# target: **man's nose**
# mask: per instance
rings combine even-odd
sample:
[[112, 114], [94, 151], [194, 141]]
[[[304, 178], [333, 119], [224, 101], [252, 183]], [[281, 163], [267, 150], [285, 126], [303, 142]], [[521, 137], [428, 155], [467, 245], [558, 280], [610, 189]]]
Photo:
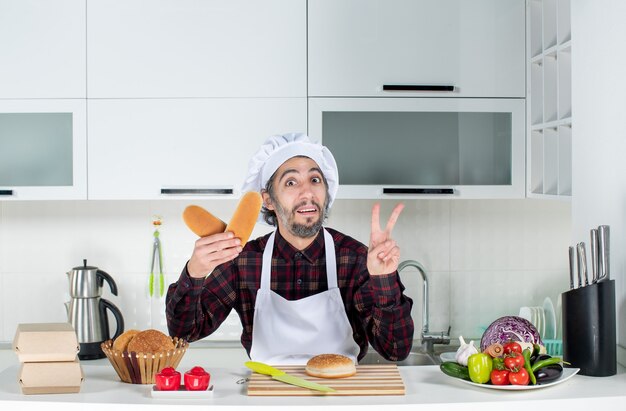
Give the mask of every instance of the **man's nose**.
[[313, 197], [313, 186], [310, 182], [306, 182], [300, 185], [300, 198], [304, 198], [309, 199]]

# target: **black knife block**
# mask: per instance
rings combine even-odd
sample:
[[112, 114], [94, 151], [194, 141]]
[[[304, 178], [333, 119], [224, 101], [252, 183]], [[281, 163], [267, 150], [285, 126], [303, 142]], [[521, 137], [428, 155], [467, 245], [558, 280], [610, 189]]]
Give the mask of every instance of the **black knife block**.
[[580, 368], [580, 374], [590, 376], [608, 376], [615, 375], [617, 370], [616, 316], [615, 293], [615, 280], [607, 280], [562, 293], [563, 343], [563, 360], [570, 363], [572, 367]]

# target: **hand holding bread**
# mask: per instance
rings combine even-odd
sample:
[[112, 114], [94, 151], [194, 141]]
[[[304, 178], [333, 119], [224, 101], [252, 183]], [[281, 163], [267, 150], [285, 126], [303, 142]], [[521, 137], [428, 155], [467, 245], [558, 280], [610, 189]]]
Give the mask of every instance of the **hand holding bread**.
[[201, 207], [194, 205], [189, 205], [183, 212], [183, 219], [188, 227], [197, 235], [200, 237], [205, 237], [217, 233], [225, 232], [226, 227], [226, 223]]
[[201, 238], [196, 241], [192, 256], [187, 265], [187, 271], [192, 278], [202, 278], [209, 274], [216, 267], [237, 257], [250, 236], [254, 227], [262, 205], [261, 195], [257, 192], [248, 192], [243, 195], [233, 216], [228, 225], [201, 207], [193, 205], [186, 208], [183, 213], [183, 218], [188, 227]]
[[239, 238], [235, 238], [233, 232], [223, 232], [198, 239], [195, 243], [194, 250], [190, 259], [187, 265], [187, 270], [189, 275], [194, 278], [201, 278], [205, 277], [213, 271], [213, 269], [219, 265], [232, 260], [239, 255], [242, 249], [241, 241]]
[[242, 245], [245, 245], [249, 238], [255, 225], [263, 203], [260, 193], [251, 191], [245, 193], [240, 200], [237, 208], [225, 230], [233, 232], [236, 237], [240, 238]]

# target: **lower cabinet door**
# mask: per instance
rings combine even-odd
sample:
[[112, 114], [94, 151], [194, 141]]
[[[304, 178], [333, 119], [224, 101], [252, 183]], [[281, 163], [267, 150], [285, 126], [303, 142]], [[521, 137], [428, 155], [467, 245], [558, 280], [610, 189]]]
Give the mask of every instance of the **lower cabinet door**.
[[89, 199], [177, 199], [193, 197], [237, 198], [248, 169], [248, 161], [269, 135], [293, 132], [307, 132], [307, 98], [216, 98], [210, 99], [114, 99], [92, 100], [88, 101], [89, 171]]

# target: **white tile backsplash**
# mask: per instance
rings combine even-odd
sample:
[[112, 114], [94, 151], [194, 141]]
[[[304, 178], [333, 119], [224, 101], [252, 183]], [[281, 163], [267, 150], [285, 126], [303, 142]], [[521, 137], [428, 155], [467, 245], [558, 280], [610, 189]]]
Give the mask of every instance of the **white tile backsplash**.
[[[69, 298], [66, 272], [86, 259], [111, 275], [118, 285], [118, 297], [106, 290], [103, 296], [121, 309], [127, 328], [156, 328], [165, 330], [164, 298], [148, 297], [148, 283], [153, 238], [152, 215], [162, 215], [163, 225], [159, 228], [163, 251], [166, 286], [177, 279], [181, 269], [191, 254], [196, 238], [183, 223], [181, 215], [187, 204], [198, 204], [227, 222], [236, 206], [236, 200], [170, 201], [60, 201], [0, 202], [0, 341], [12, 341], [17, 323], [66, 321], [64, 304]], [[429, 277], [430, 307], [430, 331], [440, 331], [452, 326], [452, 336], [479, 337], [481, 328], [500, 316], [517, 314], [521, 305], [541, 305], [546, 295], [555, 298], [567, 285], [567, 249], [571, 235], [571, 210], [568, 202], [529, 200], [408, 200], [393, 233], [401, 248], [402, 260], [415, 259], [423, 263]], [[334, 205], [327, 224], [367, 244], [369, 237], [373, 201], [357, 200], [338, 200]], [[417, 339], [422, 326], [422, 282], [418, 272], [409, 267], [401, 273], [407, 295], [414, 299], [413, 313]], [[233, 313], [210, 339], [238, 341], [241, 328], [237, 315]], [[381, 201], [381, 223], [386, 222], [396, 201]], [[253, 238], [267, 233], [271, 227], [258, 224], [253, 233]]]

